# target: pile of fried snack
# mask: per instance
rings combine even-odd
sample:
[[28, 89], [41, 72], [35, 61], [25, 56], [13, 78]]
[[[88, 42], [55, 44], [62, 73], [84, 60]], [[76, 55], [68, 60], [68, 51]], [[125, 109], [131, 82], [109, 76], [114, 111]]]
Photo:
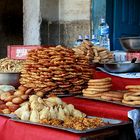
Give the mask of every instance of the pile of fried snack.
[[110, 101], [117, 101], [125, 104], [132, 105], [140, 105], [140, 85], [129, 85], [124, 88], [127, 90], [118, 90], [120, 91], [116, 90], [116, 91], [111, 90], [112, 85], [111, 78], [107, 77], [108, 78], [98, 79], [90, 79], [88, 82], [88, 87], [82, 90], [83, 94], [83, 96], [95, 99], [100, 99]]
[[86, 40], [85, 39], [81, 45], [74, 48], [73, 49], [75, 52], [77, 56], [84, 55], [92, 62], [95, 63], [109, 63], [114, 62], [114, 58], [112, 52], [110, 52], [110, 51], [103, 47], [98, 46], [94, 46], [88, 41]]
[[140, 85], [129, 85], [125, 87], [127, 91], [124, 95], [124, 97], [122, 101], [123, 103], [133, 105], [140, 105]]
[[28, 120], [32, 122], [38, 122], [43, 119], [57, 119], [64, 120], [67, 116], [78, 117], [85, 117], [86, 115], [78, 110], [74, 108], [75, 107], [71, 104], [67, 104], [64, 102], [59, 98], [55, 96], [50, 97], [46, 98], [42, 99], [44, 98], [39, 97], [36, 95], [31, 95], [28, 102], [23, 103], [20, 108], [18, 108], [15, 112], [16, 115], [22, 120]]
[[104, 126], [105, 124], [102, 119], [98, 118], [86, 118], [86, 114], [85, 114], [78, 110], [74, 108], [75, 107], [71, 104], [67, 104], [64, 102], [59, 98], [55, 96], [50, 97], [43, 99], [39, 97], [36, 95], [31, 95], [28, 102], [23, 103], [20, 108], [15, 111], [15, 113], [21, 120], [34, 122], [37, 123], [52, 125], [59, 126], [59, 127], [72, 128], [78, 130], [83, 130], [91, 128], [95, 128], [100, 126]]
[[11, 59], [7, 57], [6, 58], [0, 59], [0, 72], [21, 72], [24, 61], [25, 60], [17, 60]]
[[20, 81], [21, 85], [22, 85], [28, 88], [32, 88], [36, 92], [40, 91], [44, 93], [44, 95], [51, 94], [62, 94], [67, 93], [76, 94], [81, 93], [82, 90], [85, 86], [88, 80], [93, 76], [92, 69], [90, 68], [88, 59], [83, 55], [81, 56], [76, 56], [74, 51], [72, 49], [60, 46], [59, 46], [54, 47], [40, 48], [28, 52], [26, 61], [25, 62], [23, 67]]

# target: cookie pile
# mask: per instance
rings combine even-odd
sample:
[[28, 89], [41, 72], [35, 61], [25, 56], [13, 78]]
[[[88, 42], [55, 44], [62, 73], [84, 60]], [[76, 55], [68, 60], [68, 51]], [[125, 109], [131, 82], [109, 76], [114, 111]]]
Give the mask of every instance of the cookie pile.
[[103, 99], [109, 101], [117, 101], [121, 102], [123, 98], [124, 92], [125, 91], [107, 91], [109, 92], [105, 92], [101, 95], [101, 99]]
[[95, 63], [109, 63], [114, 62], [114, 60], [112, 52], [108, 51], [107, 49], [103, 47], [93, 46], [92, 49], [93, 47], [94, 56], [92, 61]]
[[131, 105], [140, 105], [140, 85], [129, 85], [125, 87], [127, 90], [127, 91], [124, 95], [124, 97], [122, 101], [122, 103], [123, 103]]
[[90, 79], [88, 82], [88, 86], [87, 88], [82, 90], [83, 96], [85, 96], [95, 98], [101, 98], [101, 94], [102, 96], [104, 92], [107, 92], [111, 90], [112, 84], [112, 79], [108, 77], [109, 78], [97, 79]]
[[87, 59], [88, 59], [94, 63], [107, 63], [114, 62], [114, 60], [113, 53], [106, 49], [106, 48], [98, 46], [93, 46], [90, 41], [84, 40], [81, 45], [74, 48], [72, 49], [74, 50], [76, 55], [78, 56], [85, 55]]
[[26, 61], [25, 61], [21, 76], [20, 83], [26, 87], [31, 88], [33, 88], [35, 92], [42, 91], [45, 95], [48, 94], [59, 94], [70, 93], [72, 94], [81, 93], [82, 89], [85, 88], [85, 85], [89, 79], [93, 76], [92, 70], [89, 66], [87, 58], [84, 56], [77, 57], [72, 49], [63, 47], [61, 46], [57, 46], [55, 47], [39, 48], [28, 52]]

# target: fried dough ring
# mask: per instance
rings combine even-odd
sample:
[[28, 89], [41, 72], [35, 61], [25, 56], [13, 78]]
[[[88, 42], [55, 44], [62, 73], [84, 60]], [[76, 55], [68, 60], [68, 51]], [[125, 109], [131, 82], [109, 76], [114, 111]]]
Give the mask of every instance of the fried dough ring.
[[112, 87], [112, 84], [106, 84], [108, 85], [103, 85], [97, 86], [93, 85], [89, 85], [88, 88], [90, 88], [93, 89], [91, 88], [96, 89], [101, 89], [108, 88]]
[[102, 94], [101, 99], [108, 100], [112, 100], [112, 97], [107, 96], [103, 95]]
[[111, 81], [107, 81], [109, 82], [104, 82], [98, 83], [88, 82], [88, 85], [91, 86], [102, 86], [111, 84]]
[[132, 92], [131, 95], [136, 95], [134, 96], [138, 95], [136, 96], [140, 95], [140, 92]]
[[98, 83], [107, 82], [111, 81], [111, 78], [109, 77], [101, 79], [90, 79], [89, 82], [94, 83]]
[[82, 92], [84, 94], [88, 94], [92, 95], [100, 93], [101, 92], [89, 90], [83, 89]]
[[56, 77], [52, 77], [53, 80], [58, 81], [64, 81], [65, 79], [66, 78]]
[[124, 100], [129, 101], [140, 101], [140, 96], [135, 96], [132, 95], [124, 97]]
[[91, 91], [89, 90], [94, 91], [101, 92], [105, 92], [110, 90], [110, 88], [101, 88], [103, 89], [97, 88], [99, 89], [95, 88], [96, 89], [90, 88], [85, 89], [87, 90]]
[[122, 103], [132, 105], [140, 105], [140, 101], [130, 101], [122, 100]]
[[92, 95], [88, 94], [83, 94], [83, 96], [84, 96], [92, 98], [96, 98], [100, 99], [101, 98], [101, 94]]
[[135, 92], [139, 92], [140, 90], [139, 88], [133, 88], [131, 89], [127, 89], [130, 91]]
[[115, 101], [122, 101], [122, 97], [121, 99], [119, 98], [112, 97], [112, 100]]
[[107, 92], [104, 92], [103, 95], [108, 96], [113, 98], [117, 98], [122, 99], [124, 94], [120, 92], [116, 91], [111, 91]]
[[140, 85], [129, 85], [125, 86], [125, 89], [139, 89], [140, 91]]

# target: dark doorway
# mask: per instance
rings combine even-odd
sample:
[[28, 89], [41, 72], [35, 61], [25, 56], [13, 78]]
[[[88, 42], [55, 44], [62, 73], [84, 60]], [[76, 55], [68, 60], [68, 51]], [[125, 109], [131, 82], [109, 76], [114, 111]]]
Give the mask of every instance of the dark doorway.
[[110, 27], [110, 35], [112, 50], [122, 50], [122, 48], [120, 44], [119, 39], [120, 37], [129, 36], [140, 36], [140, 4], [140, 0], [106, 0], [106, 19]]
[[23, 4], [22, 0], [0, 0], [0, 58], [6, 57], [7, 55], [7, 47], [8, 45], [17, 44], [23, 44]]

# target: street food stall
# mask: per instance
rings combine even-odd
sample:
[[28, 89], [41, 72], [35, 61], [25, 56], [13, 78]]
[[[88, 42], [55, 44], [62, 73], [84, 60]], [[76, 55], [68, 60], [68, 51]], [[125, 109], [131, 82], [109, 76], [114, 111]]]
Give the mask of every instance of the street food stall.
[[[15, 139], [18, 137], [26, 139], [38, 139], [42, 140], [47, 139], [68, 139], [105, 139], [116, 138], [121, 140], [122, 136], [124, 140], [135, 139], [139, 137], [138, 133], [139, 109], [140, 105], [138, 100], [139, 96], [139, 86], [138, 82], [139, 78], [132, 79], [115, 76], [103, 71], [92, 62], [109, 62], [113, 61], [113, 56], [111, 52], [101, 47], [93, 46], [89, 41], [84, 41], [82, 45], [73, 49], [64, 47], [60, 45], [55, 47], [51, 46], [9, 46], [8, 49], [8, 57], [1, 60], [1, 70], [4, 73], [16, 73], [20, 73], [19, 82], [17, 79], [18, 84], [13, 82], [9, 84], [5, 81], [1, 81], [0, 105], [0, 120], [2, 138], [6, 140], [10, 138]], [[18, 62], [18, 67], [16, 66]]]

